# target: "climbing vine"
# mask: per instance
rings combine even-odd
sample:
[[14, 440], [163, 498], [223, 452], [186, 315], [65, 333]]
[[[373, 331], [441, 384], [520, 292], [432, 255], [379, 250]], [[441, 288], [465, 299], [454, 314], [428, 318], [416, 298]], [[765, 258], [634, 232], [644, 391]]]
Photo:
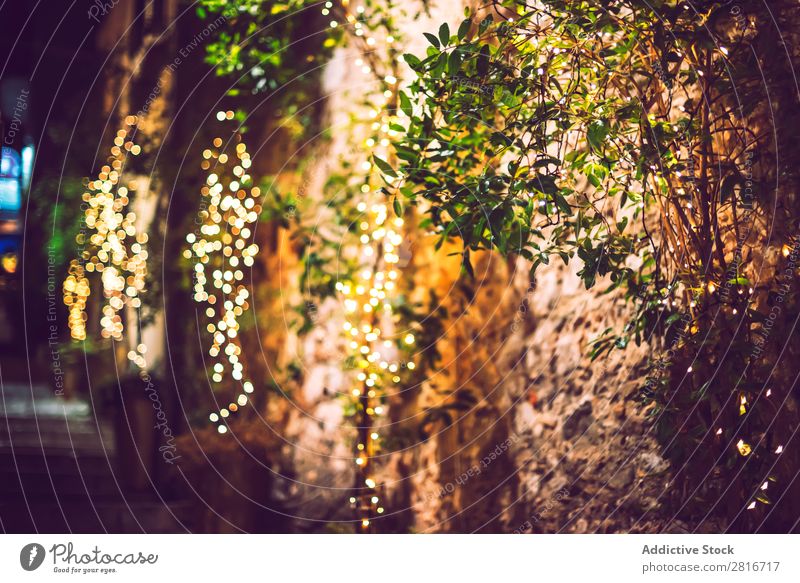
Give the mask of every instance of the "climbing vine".
[[[417, 75], [407, 91], [399, 93], [399, 105], [407, 120], [404, 136], [393, 145], [397, 162], [383, 170], [390, 182], [383, 191], [393, 200], [419, 207], [442, 241], [456, 237], [463, 242], [463, 267], [471, 272], [470, 253], [484, 248], [528, 260], [532, 280], [538, 268], [556, 259], [581, 262], [579, 274], [587, 289], [601, 283], [607, 293], [617, 290], [631, 303], [631, 318], [623, 330], [606, 330], [592, 345], [592, 359], [644, 340], [662, 348], [640, 390], [665, 453], [677, 470], [676, 491], [680, 508], [702, 513], [723, 505], [731, 515], [769, 505], [779, 472], [788, 421], [780, 415], [794, 381], [776, 374], [776, 362], [799, 350], [786, 327], [778, 330], [769, 311], [779, 302], [782, 315], [794, 319], [799, 310], [791, 290], [797, 284], [796, 246], [788, 231], [798, 220], [790, 188], [797, 178], [797, 148], [783, 148], [777, 170], [768, 167], [776, 155], [765, 105], [767, 92], [774, 100], [792, 100], [791, 91], [779, 78], [787, 56], [769, 37], [775, 34], [767, 7], [740, 8], [727, 3], [548, 1], [533, 3], [515, 0], [494, 3], [467, 17], [454, 32], [445, 24], [427, 36], [427, 53], [403, 57]], [[789, 4], [769, 7], [780, 18], [788, 15]], [[786, 134], [779, 131], [778, 147], [788, 145]], [[780, 183], [773, 193], [766, 184], [770, 178]]]

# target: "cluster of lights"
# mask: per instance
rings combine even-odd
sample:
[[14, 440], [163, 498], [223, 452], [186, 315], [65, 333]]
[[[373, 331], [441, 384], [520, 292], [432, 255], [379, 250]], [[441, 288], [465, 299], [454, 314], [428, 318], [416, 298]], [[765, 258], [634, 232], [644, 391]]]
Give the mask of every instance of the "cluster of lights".
[[[401, 381], [399, 374], [404, 367], [414, 370], [414, 362], [400, 363], [390, 355], [397, 353], [395, 345], [384, 331], [392, 322], [392, 298], [397, 286], [399, 257], [398, 252], [402, 239], [403, 218], [390, 216], [387, 207], [380, 201], [385, 197], [370, 186], [368, 178], [361, 187], [362, 200], [356, 208], [362, 216], [357, 228], [360, 245], [357, 268], [351, 281], [337, 281], [336, 288], [342, 298], [346, 317], [343, 329], [350, 358], [356, 369], [356, 383], [347, 397], [353, 401], [357, 434], [354, 450], [354, 462], [356, 466], [356, 483], [350, 502], [357, 514], [362, 532], [371, 532], [373, 518], [384, 513], [374, 469], [374, 459], [380, 448], [380, 436], [376, 429], [376, 418], [385, 414], [386, 387]], [[349, 0], [338, 0], [336, 7], [330, 0], [323, 5], [322, 13], [325, 17], [333, 12], [340, 15], [360, 46], [363, 57], [354, 62], [364, 75], [374, 75], [381, 84], [380, 94], [373, 101], [368, 123], [372, 133], [364, 142], [364, 152], [370, 154], [377, 148], [386, 148], [396, 132], [390, 127], [400, 121], [388, 113], [397, 97], [397, 79], [395, 75], [379, 71], [379, 63], [375, 55], [377, 39], [369, 34], [364, 6], [358, 6], [353, 10]], [[407, 347], [415, 343], [414, 334], [406, 334], [402, 340]], [[391, 52], [396, 39], [390, 34], [383, 39]], [[365, 160], [361, 166], [365, 174], [372, 171], [372, 163]], [[341, 23], [331, 19], [330, 28], [337, 28]]]
[[[342, 298], [346, 317], [343, 328], [349, 354], [356, 369], [356, 383], [349, 396], [355, 405], [357, 433], [354, 455], [357, 479], [356, 487], [350, 502], [358, 513], [362, 530], [369, 531], [372, 517], [383, 513], [373, 467], [373, 459], [379, 450], [380, 435], [375, 429], [376, 417], [385, 414], [386, 387], [401, 381], [399, 374], [403, 368], [414, 369], [414, 362], [402, 363], [393, 358], [396, 349], [393, 341], [381, 330], [392, 323], [392, 296], [396, 288], [399, 275], [396, 267], [399, 260], [398, 249], [402, 242], [400, 231], [403, 225], [403, 218], [390, 217], [385, 204], [362, 201], [356, 206], [362, 218], [357, 226], [360, 245], [358, 265], [352, 280], [337, 282], [336, 287]], [[412, 346], [415, 341], [413, 334], [406, 334], [402, 342]], [[362, 190], [366, 197], [373, 192], [366, 183]]]
[[[339, 12], [348, 25], [352, 27], [353, 34], [359, 39], [371, 50], [377, 43], [376, 38], [368, 34], [365, 25], [365, 7], [361, 5], [356, 7], [355, 15], [351, 9], [350, 0], [340, 0], [335, 8], [333, 1], [326, 1], [323, 6], [321, 12], [323, 16], [329, 16], [333, 12]], [[337, 29], [341, 23], [334, 19], [329, 22], [330, 29]], [[392, 45], [396, 40], [391, 34], [384, 38], [387, 45]], [[368, 74], [371, 71], [363, 71]]]
[[[227, 433], [226, 419], [247, 404], [254, 387], [251, 381], [245, 378], [244, 366], [241, 361], [242, 349], [238, 335], [240, 318], [249, 308], [249, 291], [243, 283], [246, 270], [252, 267], [259, 248], [255, 243], [248, 243], [252, 236], [250, 226], [257, 221], [261, 210], [257, 200], [260, 195], [260, 189], [251, 185], [252, 179], [248, 172], [252, 162], [245, 146], [236, 133], [232, 155], [227, 153], [220, 137], [213, 139], [213, 147], [203, 151], [202, 169], [209, 172], [201, 192], [205, 203], [199, 215], [199, 234], [189, 233], [185, 239], [191, 248], [184, 250], [184, 257], [193, 260], [194, 270], [193, 300], [203, 306], [208, 323], [206, 329], [211, 338], [211, 345], [208, 351], [212, 367], [211, 378], [214, 383], [222, 383], [227, 373], [241, 389], [234, 401], [209, 415], [210, 422], [217, 423], [218, 433]], [[219, 112], [218, 117], [221, 121], [233, 119], [233, 112]]]
[[68, 321], [71, 337], [76, 340], [86, 340], [86, 324], [87, 318], [86, 307], [90, 291], [90, 285], [83, 266], [80, 261], [73, 259], [70, 263], [67, 277], [63, 284], [63, 300], [69, 311]]
[[[86, 231], [78, 235], [77, 242], [85, 246], [80, 259], [72, 260], [63, 287], [63, 299], [69, 310], [68, 323], [72, 339], [86, 340], [86, 306], [90, 291], [89, 273], [99, 273], [105, 301], [100, 322], [102, 337], [121, 341], [124, 327], [121, 312], [126, 305], [136, 309], [141, 307], [140, 296], [145, 287], [148, 254], [145, 247], [148, 238], [146, 233], [136, 231], [136, 214], [128, 209], [132, 194], [136, 191], [135, 183], [122, 185], [122, 176], [128, 156], [137, 156], [142, 148], [133, 142], [137, 121], [136, 116], [128, 116], [125, 121], [125, 127], [117, 132], [108, 160], [95, 180], [89, 181], [82, 198], [85, 206], [84, 219]], [[144, 368], [146, 347], [140, 344], [127, 355], [139, 368]]]

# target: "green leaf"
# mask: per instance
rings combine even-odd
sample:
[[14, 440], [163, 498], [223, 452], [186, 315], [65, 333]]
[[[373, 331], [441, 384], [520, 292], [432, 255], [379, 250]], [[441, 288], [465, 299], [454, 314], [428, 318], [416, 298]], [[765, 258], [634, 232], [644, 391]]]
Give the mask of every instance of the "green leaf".
[[470, 258], [470, 254], [468, 250], [465, 250], [462, 256], [462, 268], [470, 278], [474, 278], [474, 270]]
[[608, 125], [602, 121], [595, 121], [589, 127], [587, 133], [587, 140], [593, 149], [599, 149], [608, 134]]
[[414, 55], [409, 53], [403, 54], [403, 58], [408, 65], [415, 71], [421, 64], [420, 59]]
[[440, 78], [444, 72], [447, 65], [447, 60], [448, 54], [443, 52], [438, 57], [434, 66], [431, 71], [431, 75], [435, 78]]
[[373, 156], [372, 158], [374, 162], [381, 172], [385, 175], [394, 178], [398, 177], [393, 168], [384, 160], [377, 156]]
[[410, 118], [413, 110], [411, 102], [409, 98], [405, 92], [401, 91], [398, 95], [400, 103], [400, 107], [403, 112], [406, 116]]
[[403, 212], [402, 205], [400, 201], [399, 197], [395, 197], [393, 202], [393, 206], [395, 214], [398, 217], [402, 217]]
[[748, 278], [739, 276], [741, 277], [731, 278], [727, 283], [730, 285], [734, 285], [749, 286], [750, 282]]
[[449, 45], [450, 32], [449, 25], [445, 22], [440, 26], [438, 34], [440, 40], [443, 47]]
[[489, 52], [490, 50], [488, 45], [483, 45], [480, 50], [478, 55], [476, 64], [477, 72], [481, 75], [485, 75], [488, 73], [489, 63]]
[[448, 58], [447, 68], [449, 76], [455, 76], [459, 72], [461, 64], [461, 56], [457, 49], [454, 49], [450, 54]]
[[534, 178], [528, 182], [528, 188], [532, 190], [537, 190], [548, 195], [554, 195], [558, 190], [555, 177], [550, 175], [540, 173]]
[[465, 18], [467, 19], [463, 20], [458, 29], [457, 34], [459, 40], [464, 40], [469, 32], [472, 22], [470, 18]]
[[423, 33], [424, 35], [428, 40], [434, 48], [439, 49], [440, 45], [439, 41], [436, 36], [430, 33], [425, 32], [427, 33]]
[[497, 131], [492, 133], [490, 140], [490, 143], [497, 146], [504, 146], [508, 147], [513, 143], [513, 139], [501, 132]]
[[572, 213], [572, 209], [565, 198], [559, 193], [554, 193], [553, 197], [554, 201], [561, 212], [570, 217]]

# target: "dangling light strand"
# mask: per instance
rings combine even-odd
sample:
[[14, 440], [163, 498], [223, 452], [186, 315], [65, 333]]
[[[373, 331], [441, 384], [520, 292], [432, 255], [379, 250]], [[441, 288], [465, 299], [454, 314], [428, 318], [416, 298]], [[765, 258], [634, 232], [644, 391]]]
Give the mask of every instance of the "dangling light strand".
[[397, 276], [396, 265], [400, 259], [397, 250], [402, 238], [399, 231], [403, 223], [401, 218], [390, 218], [385, 204], [362, 201], [357, 208], [364, 213], [357, 227], [360, 244], [358, 265], [351, 280], [337, 282], [336, 287], [342, 297], [345, 310], [346, 320], [343, 326], [350, 358], [356, 369], [356, 384], [349, 394], [355, 409], [356, 437], [354, 452], [356, 468], [356, 484], [350, 502], [356, 509], [362, 532], [371, 530], [374, 517], [384, 512], [375, 478], [373, 459], [380, 449], [380, 436], [375, 427], [377, 418], [386, 413], [386, 387], [401, 380], [396, 373], [403, 365], [394, 359], [394, 343], [383, 335], [383, 327], [392, 325], [392, 294]]
[[[184, 253], [185, 257], [193, 260], [193, 273], [194, 279], [193, 300], [202, 306], [207, 323], [206, 329], [211, 341], [208, 351], [211, 365], [211, 380], [219, 386], [228, 375], [240, 389], [233, 401], [209, 415], [210, 422], [216, 423], [219, 433], [227, 433], [227, 418], [247, 404], [254, 389], [252, 382], [246, 378], [239, 335], [240, 319], [250, 308], [250, 294], [243, 282], [259, 250], [258, 245], [249, 242], [252, 236], [250, 225], [257, 221], [260, 209], [258, 202], [259, 188], [251, 185], [252, 179], [248, 172], [252, 162], [245, 145], [236, 134], [235, 154], [230, 155], [224, 150], [222, 138], [213, 139], [213, 147], [204, 151], [201, 167], [208, 172], [205, 185], [200, 189], [205, 203], [199, 214], [199, 233], [189, 233], [185, 239], [190, 246]], [[227, 111], [217, 117], [221, 120], [233, 120], [233, 112]]]
[[[88, 274], [99, 273], [105, 301], [100, 322], [102, 337], [122, 341], [124, 329], [122, 311], [126, 304], [137, 310], [141, 307], [140, 294], [144, 291], [147, 274], [147, 233], [137, 231], [135, 213], [127, 209], [137, 184], [121, 185], [123, 172], [129, 156], [137, 156], [142, 148], [134, 142], [137, 120], [136, 116], [128, 116], [125, 121], [125, 127], [117, 132], [109, 157], [95, 180], [89, 181], [82, 198], [86, 208], [84, 213], [85, 231], [77, 236], [76, 241], [85, 246], [79, 259], [72, 260], [63, 287], [63, 300], [69, 311], [68, 323], [72, 339], [86, 340], [86, 306], [91, 290]], [[147, 364], [144, 357], [147, 348], [139, 342], [127, 357], [143, 370]]]
[[[386, 413], [387, 387], [401, 382], [399, 374], [403, 368], [414, 369], [413, 363], [404, 364], [396, 360], [397, 346], [385, 331], [393, 325], [392, 306], [397, 289], [399, 250], [402, 240], [403, 218], [390, 216], [382, 195], [371, 184], [368, 176], [361, 187], [362, 198], [356, 209], [361, 213], [356, 234], [360, 243], [357, 268], [351, 278], [337, 283], [345, 311], [344, 333], [350, 361], [355, 365], [355, 383], [348, 396], [355, 411], [356, 438], [353, 446], [356, 471], [354, 490], [349, 502], [356, 512], [360, 532], [374, 532], [374, 519], [385, 512], [376, 475], [375, 458], [380, 451], [380, 435], [377, 429], [378, 419]], [[364, 5], [353, 8], [348, 0], [340, 0], [335, 7], [330, 2], [325, 4], [324, 13], [336, 12], [353, 35], [362, 55], [354, 63], [366, 75], [374, 75], [380, 84], [380, 90], [372, 99], [372, 107], [362, 125], [372, 133], [364, 143], [362, 169], [369, 174], [373, 169], [370, 157], [389, 145], [389, 138], [396, 133], [391, 127], [402, 120], [388, 113], [396, 108], [397, 76], [395, 64], [389, 66], [390, 73], [383, 73], [380, 61], [376, 56], [376, 38], [369, 34]], [[390, 53], [394, 52], [395, 35], [390, 34], [383, 40]], [[413, 335], [407, 334], [411, 342], [399, 343], [406, 349], [413, 341]], [[340, 23], [333, 21], [332, 28]]]

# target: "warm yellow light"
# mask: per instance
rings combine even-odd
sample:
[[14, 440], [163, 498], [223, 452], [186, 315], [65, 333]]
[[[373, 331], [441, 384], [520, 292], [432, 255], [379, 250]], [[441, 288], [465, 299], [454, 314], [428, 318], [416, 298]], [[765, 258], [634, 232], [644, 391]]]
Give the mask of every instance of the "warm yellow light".
[[737, 448], [739, 452], [742, 456], [746, 456], [750, 454], [752, 450], [750, 445], [743, 440], [741, 438], [737, 443]]
[[17, 255], [13, 253], [6, 253], [0, 261], [3, 269], [8, 273], [12, 274], [16, 272], [18, 262]]
[[[140, 294], [144, 291], [147, 274], [147, 251], [144, 246], [147, 240], [146, 234], [138, 232], [136, 225], [136, 214], [126, 209], [138, 184], [132, 182], [126, 186], [120, 183], [122, 170], [128, 155], [138, 155], [142, 149], [129, 138], [135, 133], [136, 116], [127, 116], [125, 128], [118, 131], [107, 164], [102, 167], [97, 179], [89, 181], [82, 198], [85, 203], [84, 216], [87, 232], [78, 234], [75, 241], [82, 246], [86, 245], [82, 260], [73, 260], [63, 286], [64, 300], [70, 311], [68, 322], [73, 339], [86, 339], [85, 310], [90, 285], [85, 273], [99, 273], [105, 302], [101, 309], [101, 337], [122, 341], [124, 327], [119, 313], [126, 305], [137, 310], [141, 305]], [[131, 361], [141, 368], [146, 366], [143, 344], [127, 355]]]

